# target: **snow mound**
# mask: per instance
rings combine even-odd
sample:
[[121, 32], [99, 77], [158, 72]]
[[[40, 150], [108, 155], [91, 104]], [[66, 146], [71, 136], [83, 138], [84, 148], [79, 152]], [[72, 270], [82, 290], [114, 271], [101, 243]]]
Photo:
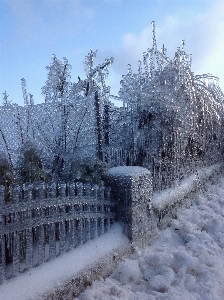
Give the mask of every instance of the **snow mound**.
[[141, 272], [139, 266], [138, 260], [135, 260], [127, 259], [122, 262], [121, 262], [119, 266], [116, 270], [111, 276], [113, 278], [114, 278], [119, 281], [123, 284], [126, 284], [134, 282], [139, 282], [139, 281], [141, 277]]

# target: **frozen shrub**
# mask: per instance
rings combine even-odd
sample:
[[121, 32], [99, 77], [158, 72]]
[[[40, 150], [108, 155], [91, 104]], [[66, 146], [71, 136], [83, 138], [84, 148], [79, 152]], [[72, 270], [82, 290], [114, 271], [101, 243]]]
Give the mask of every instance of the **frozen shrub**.
[[27, 182], [31, 182], [31, 183], [39, 181], [43, 181], [47, 182], [51, 180], [52, 179], [50, 173], [49, 173], [45, 170], [44, 169], [40, 153], [33, 143], [27, 142], [21, 149], [20, 157], [17, 163], [17, 171], [19, 179], [19, 181], [23, 183]]
[[9, 187], [14, 181], [14, 177], [12, 167], [9, 162], [7, 158], [5, 153], [1, 152], [0, 153], [0, 185], [3, 185], [5, 188], [5, 201], [8, 202], [9, 200]]
[[96, 158], [92, 157], [87, 157], [79, 161], [77, 160], [72, 162], [69, 174], [69, 179], [71, 180], [75, 180], [80, 181], [84, 183], [99, 184], [101, 183], [101, 175], [102, 175], [104, 171], [106, 171], [108, 167], [107, 164]]

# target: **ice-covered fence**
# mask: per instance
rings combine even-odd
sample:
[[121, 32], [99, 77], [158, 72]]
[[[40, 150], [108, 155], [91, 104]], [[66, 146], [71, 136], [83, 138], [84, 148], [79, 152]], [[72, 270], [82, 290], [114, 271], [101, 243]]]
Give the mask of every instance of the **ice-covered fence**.
[[195, 173], [184, 179], [180, 184], [180, 185], [174, 188], [170, 188], [162, 191], [153, 193], [152, 201], [152, 205], [157, 226], [160, 229], [167, 227], [170, 223], [172, 219], [177, 217], [178, 209], [190, 206], [193, 198], [209, 179], [214, 179], [218, 177], [223, 171], [223, 163], [219, 164], [215, 164], [209, 167], [200, 168], [195, 170]]
[[197, 193], [207, 180], [218, 175], [222, 171], [223, 165], [221, 164], [215, 164], [212, 166], [195, 170], [195, 174], [194, 174], [185, 179], [178, 187], [164, 190], [160, 192], [153, 192], [153, 179], [150, 171], [145, 168], [133, 166], [114, 167], [108, 170], [104, 176], [105, 184], [111, 186], [111, 196], [116, 202], [118, 220], [124, 224], [124, 230], [134, 246], [141, 247], [147, 245], [154, 236], [157, 235], [158, 229], [164, 228], [168, 226], [173, 218], [177, 217], [179, 208], [190, 206], [194, 195]]
[[11, 277], [32, 267], [43, 263], [59, 255], [100, 235], [105, 232], [110, 225], [115, 220], [115, 215], [112, 208], [113, 204], [110, 200], [110, 188], [102, 186], [77, 183], [68, 184], [62, 183], [57, 186], [53, 183], [46, 185], [42, 182], [40, 182], [34, 186], [28, 182], [22, 186], [16, 185], [10, 186], [10, 201], [5, 203], [4, 187], [0, 185], [0, 282]]

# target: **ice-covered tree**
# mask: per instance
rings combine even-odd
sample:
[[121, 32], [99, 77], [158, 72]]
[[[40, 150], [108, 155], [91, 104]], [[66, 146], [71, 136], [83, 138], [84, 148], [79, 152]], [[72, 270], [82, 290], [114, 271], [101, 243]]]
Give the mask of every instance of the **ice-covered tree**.
[[66, 58], [62, 58], [62, 60], [57, 59], [55, 55], [52, 55], [52, 62], [49, 67], [48, 65], [46, 68], [48, 71], [48, 77], [44, 87], [42, 89], [42, 93], [45, 97], [45, 101], [46, 103], [57, 102], [62, 102], [68, 100], [71, 86], [70, 77], [71, 79], [71, 66]]

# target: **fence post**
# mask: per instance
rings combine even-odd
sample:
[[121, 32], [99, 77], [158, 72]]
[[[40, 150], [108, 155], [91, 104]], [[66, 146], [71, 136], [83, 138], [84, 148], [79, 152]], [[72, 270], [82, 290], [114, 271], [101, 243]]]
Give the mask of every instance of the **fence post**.
[[44, 230], [44, 226], [43, 224], [39, 226], [38, 231], [38, 260], [39, 258], [38, 264], [42, 264], [45, 260], [45, 241]]
[[38, 196], [39, 200], [43, 200], [45, 197], [45, 186], [44, 182], [38, 182], [37, 184]]
[[60, 241], [59, 246], [59, 250], [60, 254], [64, 252], [65, 250], [66, 237], [64, 236], [66, 235], [65, 232], [65, 225], [64, 221], [61, 221], [59, 224], [59, 237]]
[[85, 196], [91, 196], [91, 185], [87, 183], [88, 184], [84, 184], [84, 192]]
[[79, 220], [79, 228], [78, 229], [80, 237], [80, 245], [84, 244], [83, 243], [83, 219], [82, 216]]
[[65, 198], [66, 196], [66, 183], [60, 183], [59, 186], [59, 195], [61, 198]]
[[19, 202], [20, 186], [17, 184], [12, 184], [10, 187], [10, 202], [13, 201], [11, 202], [17, 203]]
[[32, 183], [25, 183], [24, 185], [23, 183], [24, 196], [24, 200], [27, 201], [32, 201], [32, 197], [33, 185]]
[[11, 236], [12, 240], [13, 238], [12, 245], [13, 245], [12, 252], [12, 275], [13, 277], [18, 275], [20, 267], [19, 256], [19, 241], [18, 234], [17, 232], [13, 232], [13, 234]]
[[[6, 274], [5, 275], [6, 269], [5, 251], [5, 241], [4, 232], [3, 230], [3, 234], [0, 235], [0, 283], [4, 282]], [[5, 187], [1, 185], [0, 186], [0, 227], [4, 228], [3, 221], [3, 215], [2, 210], [4, 206], [5, 201], [4, 199], [4, 195]]]
[[76, 183], [77, 195], [79, 197], [83, 197], [83, 183], [79, 182]]
[[98, 200], [103, 201], [104, 199], [104, 195], [105, 187], [102, 183], [102, 186], [101, 184], [98, 190]]
[[49, 227], [49, 259], [51, 259], [55, 257], [56, 255], [56, 246], [55, 229], [55, 223], [51, 223]]
[[[4, 186], [0, 185], [0, 212], [4, 206], [5, 202], [4, 196], [5, 188]], [[0, 217], [0, 224], [1, 222], [1, 215]]]
[[70, 198], [74, 198], [75, 196], [75, 184], [73, 183], [72, 182], [69, 186], [69, 196]]
[[55, 182], [51, 182], [49, 183], [48, 184], [48, 197], [52, 199], [56, 197], [56, 186]]
[[105, 184], [111, 186], [111, 197], [113, 201], [115, 201], [117, 208], [117, 220], [122, 222], [124, 225], [124, 230], [134, 246], [143, 247], [148, 244], [151, 235], [150, 230], [151, 226], [150, 225], [151, 202], [152, 198], [152, 180], [150, 171], [142, 167], [128, 166], [124, 166], [122, 167], [115, 167], [108, 170], [104, 175]]
[[0, 237], [0, 283], [4, 282], [6, 278], [6, 268], [5, 251], [5, 237], [3, 233]]
[[106, 188], [105, 186], [105, 200], [109, 201], [110, 199], [110, 197], [111, 187], [107, 186]]
[[99, 187], [98, 185], [94, 184], [93, 186], [92, 184], [91, 191], [91, 197], [95, 199], [97, 198], [97, 195]]

